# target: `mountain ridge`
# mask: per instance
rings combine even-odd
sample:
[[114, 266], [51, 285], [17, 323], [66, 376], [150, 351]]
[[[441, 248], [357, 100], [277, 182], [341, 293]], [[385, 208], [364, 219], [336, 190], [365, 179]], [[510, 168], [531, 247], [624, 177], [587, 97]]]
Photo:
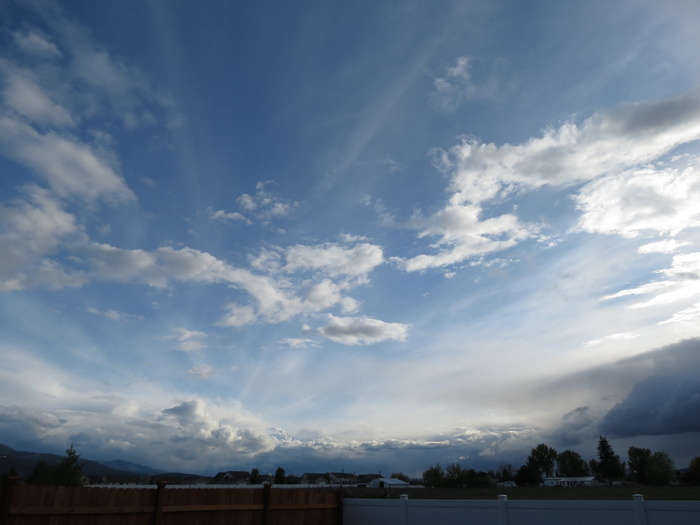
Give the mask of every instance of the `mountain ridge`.
[[[21, 451], [0, 443], [0, 474], [9, 472], [12, 466], [21, 477], [29, 476], [37, 462], [42, 459], [50, 464], [57, 464], [65, 457], [57, 454], [29, 451]], [[119, 476], [136, 475], [150, 476], [168, 473], [165, 471], [119, 459], [108, 461], [92, 460], [80, 457], [83, 473], [88, 476]]]

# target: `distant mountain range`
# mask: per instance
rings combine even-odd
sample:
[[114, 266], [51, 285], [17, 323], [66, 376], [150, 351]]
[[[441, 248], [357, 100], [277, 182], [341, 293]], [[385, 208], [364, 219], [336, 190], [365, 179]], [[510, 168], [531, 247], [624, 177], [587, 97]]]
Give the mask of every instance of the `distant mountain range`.
[[165, 474], [166, 471], [155, 469], [150, 467], [129, 462], [125, 460], [114, 460], [110, 461], [97, 461], [95, 462], [113, 469], [139, 474], [150, 475]]
[[[55, 454], [21, 451], [16, 450], [0, 443], [0, 474], [8, 472], [13, 466], [20, 476], [28, 476], [32, 471], [38, 460], [42, 459], [50, 464], [58, 464], [64, 456]], [[80, 462], [83, 466], [83, 473], [89, 476], [128, 475], [138, 474], [145, 475], [167, 474], [164, 471], [122, 460], [104, 461], [93, 461], [81, 457]]]

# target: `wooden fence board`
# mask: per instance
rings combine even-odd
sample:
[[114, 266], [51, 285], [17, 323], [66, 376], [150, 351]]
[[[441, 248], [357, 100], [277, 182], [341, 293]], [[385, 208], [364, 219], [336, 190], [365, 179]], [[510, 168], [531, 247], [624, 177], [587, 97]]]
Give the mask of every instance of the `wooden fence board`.
[[172, 488], [166, 489], [164, 485], [156, 489], [87, 487], [66, 487], [15, 485], [6, 488], [3, 497], [4, 525], [228, 525], [232, 523], [239, 525], [341, 525], [341, 499], [334, 493], [327, 493], [305, 489], [280, 489]]

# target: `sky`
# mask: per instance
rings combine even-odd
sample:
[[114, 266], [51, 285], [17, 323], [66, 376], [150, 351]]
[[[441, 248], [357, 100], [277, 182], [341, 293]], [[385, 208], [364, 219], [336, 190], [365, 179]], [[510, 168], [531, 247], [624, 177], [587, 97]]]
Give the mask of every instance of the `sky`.
[[667, 452], [681, 469], [700, 452], [700, 63], [700, 3], [693, 0], [554, 1], [477, 0], [267, 1], [103, 0], [99, 2], [0, 0], [0, 442], [20, 450], [62, 452], [72, 443], [84, 459], [123, 459], [167, 470], [214, 475], [217, 471], [285, 468], [287, 472], [421, 473], [436, 462], [486, 470], [508, 462], [517, 467], [539, 442], [593, 459], [599, 435], [605, 435], [624, 461], [630, 444]]

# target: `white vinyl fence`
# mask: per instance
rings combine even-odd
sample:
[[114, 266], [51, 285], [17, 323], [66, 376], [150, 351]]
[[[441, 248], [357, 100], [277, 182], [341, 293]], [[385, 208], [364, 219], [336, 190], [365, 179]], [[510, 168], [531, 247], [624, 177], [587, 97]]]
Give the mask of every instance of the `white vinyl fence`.
[[565, 523], [569, 525], [700, 525], [700, 501], [644, 501], [643, 495], [634, 495], [632, 501], [592, 500], [563, 501], [527, 500], [507, 500], [507, 495], [499, 496], [498, 500], [409, 500], [407, 495], [402, 495], [400, 500], [380, 499], [363, 499], [345, 498], [343, 503], [344, 525], [422, 525], [430, 523], [438, 523], [442, 525], [540, 525], [548, 523]]

